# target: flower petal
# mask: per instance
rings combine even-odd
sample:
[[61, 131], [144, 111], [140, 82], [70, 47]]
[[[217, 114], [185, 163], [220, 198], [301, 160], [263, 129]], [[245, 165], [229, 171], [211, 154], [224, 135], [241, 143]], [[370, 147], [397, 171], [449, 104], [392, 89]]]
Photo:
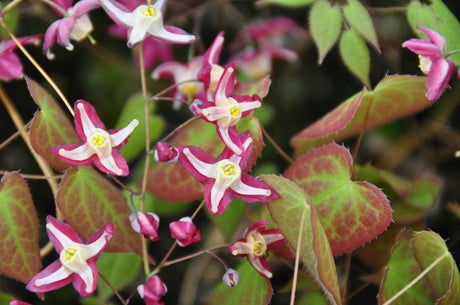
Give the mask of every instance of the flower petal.
[[101, 6], [113, 21], [118, 24], [126, 27], [130, 27], [134, 26], [135, 18], [134, 20], [134, 15], [130, 12], [129, 12], [117, 2], [110, 0], [100, 0]]
[[80, 264], [78, 272], [76, 272], [73, 281], [73, 285], [76, 291], [83, 297], [89, 296], [93, 294], [97, 287], [97, 281], [98, 273], [95, 261], [92, 261], [87, 264]]
[[114, 232], [114, 228], [112, 224], [107, 224], [100, 229], [93, 235], [88, 239], [87, 243], [81, 247], [82, 251], [81, 255], [85, 260], [97, 258], [100, 254], [106, 247], [108, 243], [112, 237]]
[[260, 257], [257, 257], [252, 255], [248, 255], [247, 258], [251, 265], [263, 276], [268, 279], [272, 278], [273, 275], [269, 268], [269, 266], [267, 261], [264, 256]]
[[59, 253], [65, 248], [71, 247], [76, 244], [82, 244], [83, 242], [82, 240], [75, 230], [69, 225], [57, 220], [53, 217], [48, 215], [46, 219], [47, 222], [46, 227], [47, 232], [50, 240], [53, 244], [57, 252]]
[[93, 106], [87, 102], [83, 100], [77, 100], [74, 106], [75, 112], [75, 118], [74, 118], [76, 130], [79, 137], [82, 141], [86, 142], [88, 137], [92, 135], [96, 130], [98, 128], [105, 130], [107, 129], [100, 119], [95, 110]]
[[155, 30], [156, 31], [150, 30], [148, 31], [149, 33], [157, 38], [162, 40], [166, 42], [180, 44], [187, 44], [192, 42], [196, 40], [196, 36], [184, 32], [182, 33], [175, 33], [167, 30], [162, 26]]
[[439, 48], [429, 41], [422, 39], [417, 39], [413, 38], [403, 42], [402, 47], [406, 47], [407, 48], [413, 52], [419, 55], [430, 58], [432, 60], [436, 60], [442, 57], [442, 52]]
[[[88, 164], [92, 163], [88, 159], [95, 154], [94, 150], [89, 144], [85, 143], [77, 146], [76, 145], [62, 146], [58, 146], [53, 148], [53, 152], [62, 159], [66, 162], [72, 164], [77, 165]], [[83, 162], [87, 160], [89, 162]]]
[[[237, 155], [241, 155], [243, 152], [243, 147], [242, 143], [235, 126], [224, 128], [217, 125], [217, 131], [219, 136], [227, 147], [233, 152]], [[240, 162], [235, 162], [238, 163]]]
[[97, 168], [103, 172], [114, 175], [121, 176], [127, 176], [129, 173], [129, 168], [125, 160], [118, 150], [111, 150], [111, 152], [107, 149], [99, 151], [101, 152], [98, 154], [98, 158], [94, 160], [94, 164]]
[[139, 124], [139, 122], [137, 119], [133, 119], [127, 126], [123, 128], [118, 130], [115, 132], [110, 134], [112, 148], [118, 148], [122, 146], [129, 136], [133, 131]]
[[31, 279], [26, 287], [27, 290], [37, 293], [42, 293], [58, 289], [68, 284], [72, 281], [73, 277], [71, 272], [64, 268], [58, 259], [46, 268], [37, 274]]
[[423, 32], [430, 40], [434, 45], [438, 47], [441, 52], [443, 52], [445, 47], [445, 38], [441, 35], [435, 31], [431, 30], [431, 29], [419, 26], [420, 27], [417, 27], [418, 30]]
[[222, 214], [223, 212], [230, 203], [232, 199], [228, 190], [229, 188], [229, 184], [234, 181], [230, 181], [223, 179], [217, 179], [214, 181], [211, 180], [205, 183], [205, 188], [204, 192], [205, 196], [205, 200], [209, 210], [212, 215], [215, 216]]
[[[179, 159], [183, 167], [203, 184], [207, 179], [216, 177], [214, 166], [215, 161], [205, 152], [198, 148], [194, 147], [179, 147], [180, 151], [181, 151]], [[203, 162], [202, 159], [207, 159]]]
[[12, 53], [3, 53], [5, 54], [0, 54], [0, 80], [8, 81], [20, 78], [23, 76], [23, 69], [22, 64], [19, 58], [16, 54]]
[[226, 105], [225, 100], [226, 102], [227, 98], [232, 92], [234, 88], [235, 75], [233, 66], [231, 65], [227, 67], [226, 67], [220, 79], [215, 92], [214, 98], [214, 102], [215, 102], [217, 106]]
[[430, 71], [428, 75], [427, 84], [427, 97], [430, 101], [434, 101], [438, 99], [441, 95], [444, 90], [447, 86], [452, 75], [455, 69], [454, 63], [449, 60], [442, 59], [432, 62]]

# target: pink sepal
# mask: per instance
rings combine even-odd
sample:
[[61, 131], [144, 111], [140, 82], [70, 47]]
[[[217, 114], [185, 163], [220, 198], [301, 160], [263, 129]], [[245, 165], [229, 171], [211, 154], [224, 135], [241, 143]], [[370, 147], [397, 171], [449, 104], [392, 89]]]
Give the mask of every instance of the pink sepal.
[[78, 18], [92, 10], [97, 8], [101, 6], [99, 0], [79, 0], [73, 7], [70, 11], [71, 12], [71, 16], [78, 19]]
[[5, 54], [0, 54], [0, 80], [8, 81], [16, 79], [23, 77], [23, 69], [22, 64], [19, 58], [16, 54], [12, 53], [3, 53]]
[[178, 146], [179, 154], [179, 160], [181, 163], [182, 167], [186, 170], [193, 176], [201, 183], [205, 183], [209, 178], [203, 175], [195, 169], [195, 168], [183, 154], [183, 149], [186, 148], [190, 149], [190, 150], [194, 156], [203, 162], [211, 165], [217, 162], [215, 158], [210, 155], [202, 149], [198, 147], [192, 146]]
[[158, 233], [159, 223], [159, 216], [154, 213], [147, 213], [139, 211], [135, 212], [132, 212], [129, 216], [130, 223], [132, 228], [135, 232], [140, 233], [146, 238], [152, 241], [156, 241], [160, 238]]
[[210, 83], [211, 71], [213, 65], [218, 63], [223, 46], [224, 40], [224, 31], [220, 31], [216, 37], [213, 42], [203, 56], [203, 65], [198, 74], [198, 79], [205, 84], [206, 92], [209, 87]]
[[115, 149], [112, 149], [112, 155], [118, 168], [122, 170], [123, 171], [119, 174], [114, 172], [106, 168], [101, 162], [99, 158], [95, 157], [93, 163], [99, 170], [105, 173], [118, 176], [124, 177], [129, 175], [129, 167], [126, 161], [119, 151]]
[[13, 301], [12, 301], [8, 304], [11, 305], [33, 305], [31, 304], [26, 302], [15, 300]]
[[29, 282], [26, 287], [26, 289], [35, 293], [44, 293], [49, 291], [56, 290], [68, 284], [74, 280], [74, 274], [69, 274], [69, 276], [61, 280], [47, 284], [42, 285], [38, 286], [34, 284], [38, 280], [49, 276], [49, 275], [54, 273], [62, 267], [60, 260], [56, 260], [43, 270], [34, 276]]
[[173, 163], [177, 161], [179, 156], [179, 152], [177, 148], [174, 147], [170, 144], [166, 142], [157, 142], [154, 157], [157, 162], [162, 162]]
[[432, 63], [428, 76], [427, 83], [427, 96], [428, 100], [433, 101], [439, 99], [444, 90], [447, 86], [455, 70], [455, 65], [453, 61], [449, 59], [440, 59]]
[[[61, 233], [71, 240], [76, 243], [83, 243], [83, 241], [75, 230], [69, 225], [60, 221], [49, 215], [46, 218], [46, 220], [47, 224], [51, 224], [53, 226]], [[55, 236], [52, 232], [52, 231], [47, 228], [47, 233], [51, 242], [56, 250], [57, 253], [59, 253], [66, 247], [62, 245], [62, 244], [58, 237]]]
[[189, 245], [200, 241], [201, 237], [200, 230], [196, 228], [192, 221], [190, 217], [184, 217], [177, 221], [171, 222], [169, 226], [172, 238], [176, 240], [179, 246], [184, 247]]
[[161, 299], [167, 292], [167, 288], [165, 284], [161, 280], [158, 276], [155, 275], [148, 279], [146, 283], [137, 287], [138, 292], [146, 304], [147, 305], [157, 305], [164, 304]]
[[89, 103], [81, 99], [76, 101], [74, 105], [75, 113], [74, 119], [76, 131], [78, 136], [83, 142], [87, 142], [87, 136], [84, 131], [81, 118], [81, 112], [78, 106], [80, 104], [82, 104], [91, 122], [95, 128], [99, 128], [105, 130], [107, 129], [99, 117], [94, 107]]

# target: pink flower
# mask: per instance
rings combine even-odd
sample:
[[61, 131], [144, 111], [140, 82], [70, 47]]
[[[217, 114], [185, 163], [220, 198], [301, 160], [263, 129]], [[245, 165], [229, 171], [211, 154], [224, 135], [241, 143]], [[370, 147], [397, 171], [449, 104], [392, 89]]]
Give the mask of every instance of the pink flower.
[[54, 57], [50, 50], [52, 46], [55, 42], [63, 46], [70, 51], [73, 50], [73, 46], [70, 41], [70, 39], [80, 41], [86, 37], [94, 29], [87, 13], [92, 10], [100, 6], [99, 1], [97, 0], [84, 0], [78, 1], [74, 6], [70, 6], [72, 1], [67, 1], [53, 0], [57, 5], [61, 5], [63, 10], [65, 10], [64, 18], [57, 20], [50, 25], [45, 33], [43, 46], [43, 50], [49, 59], [55, 58]]
[[252, 150], [252, 139], [249, 130], [241, 135], [244, 149], [241, 156], [234, 154], [230, 149], [226, 147], [217, 159], [216, 159], [200, 148], [191, 146], [179, 146], [179, 160], [184, 168], [200, 182], [204, 184], [204, 197], [209, 210], [212, 215], [220, 215], [230, 203], [233, 197], [239, 198], [248, 202], [267, 202], [278, 199], [279, 195], [268, 185], [244, 172], [247, 162]]
[[140, 211], [134, 212], [129, 215], [129, 219], [133, 230], [138, 233], [143, 234], [144, 237], [152, 241], [156, 241], [160, 238], [158, 234], [159, 220], [159, 216], [154, 213], [146, 213]]
[[174, 106], [176, 109], [180, 107], [182, 99], [190, 103], [195, 97], [200, 96], [203, 92], [203, 83], [197, 80], [197, 76], [202, 66], [203, 60], [203, 56], [197, 56], [185, 64], [175, 61], [167, 62], [160, 65], [153, 71], [151, 75], [153, 79], [157, 79], [165, 77], [172, 77], [175, 84], [185, 82], [182, 84], [178, 85], [174, 95]]
[[235, 270], [230, 268], [228, 268], [225, 273], [222, 279], [225, 284], [230, 287], [234, 287], [238, 285], [239, 283], [240, 277], [239, 273]]
[[13, 301], [12, 301], [8, 304], [13, 305], [33, 305], [31, 304], [26, 302], [15, 300]]
[[85, 165], [94, 164], [100, 171], [110, 174], [120, 176], [126, 176], [130, 173], [126, 161], [118, 150], [126, 143], [129, 136], [134, 129], [139, 123], [136, 119], [132, 120], [126, 127], [118, 130], [107, 130], [94, 109], [90, 104], [83, 100], [79, 100], [74, 104], [75, 112], [75, 117], [74, 119], [77, 133], [80, 139], [84, 143], [68, 145], [61, 145], [53, 148], [53, 152], [59, 157], [66, 162], [73, 165]]
[[[0, 80], [4, 81], [8, 81], [24, 77], [23, 76], [23, 69], [22, 64], [18, 56], [13, 52], [17, 47], [15, 41], [11, 40], [7, 40], [0, 42]], [[19, 38], [18, 37], [19, 42], [23, 45], [30, 44], [38, 45], [40, 41], [42, 35], [35, 35]]]
[[207, 121], [216, 124], [217, 132], [222, 141], [237, 155], [241, 155], [243, 151], [241, 139], [235, 126], [241, 118], [247, 115], [253, 110], [261, 106], [260, 98], [255, 94], [251, 97], [247, 95], [241, 96], [232, 95], [235, 85], [235, 74], [233, 65], [229, 65], [224, 71], [221, 77], [214, 93], [213, 102], [207, 102], [202, 104], [194, 111], [201, 115]]
[[158, 162], [174, 163], [178, 160], [179, 156], [179, 151], [174, 147], [168, 143], [164, 142], [157, 142], [156, 147], [154, 155], [155, 160]]
[[211, 45], [208, 49], [203, 56], [203, 60], [202, 67], [198, 73], [198, 79], [203, 82], [208, 99], [211, 100], [213, 96], [216, 89], [218, 83], [223, 73], [224, 68], [218, 64], [224, 41], [224, 32], [220, 32], [216, 37]]
[[177, 221], [171, 222], [169, 226], [171, 233], [171, 237], [176, 240], [179, 246], [184, 247], [197, 242], [201, 240], [200, 230], [196, 228], [192, 221], [191, 217], [184, 217]]
[[231, 254], [235, 256], [247, 256], [249, 262], [260, 274], [266, 278], [272, 278], [272, 273], [269, 268], [265, 255], [268, 250], [281, 246], [285, 243], [285, 239], [278, 229], [264, 229], [269, 223], [269, 221], [259, 221], [252, 224], [246, 231], [244, 238], [238, 240], [229, 247]]
[[57, 220], [51, 216], [48, 216], [46, 227], [48, 235], [56, 250], [59, 255], [59, 259], [40, 272], [31, 279], [26, 288], [30, 291], [37, 293], [42, 293], [58, 289], [72, 282], [74, 287], [83, 298], [92, 295], [96, 289], [97, 285], [98, 269], [97, 271], [96, 260], [107, 245], [113, 234], [113, 224], [108, 224], [103, 227], [84, 243], [77, 233], [68, 225]]
[[149, 35], [159, 40], [172, 43], [181, 44], [185, 44], [193, 42], [196, 38], [196, 37], [185, 32], [181, 29], [176, 27], [163, 25], [163, 12], [165, 4], [165, 0], [158, 0], [152, 5], [139, 5], [135, 10], [131, 11], [124, 7], [119, 3], [112, 0], [99, 0], [103, 8], [106, 12], [116, 23], [125, 27], [128, 29], [128, 47], [132, 47], [144, 40], [144, 38]]
[[160, 300], [167, 292], [167, 288], [165, 284], [161, 280], [157, 275], [150, 277], [146, 283], [137, 287], [138, 293], [143, 299], [146, 305], [161, 305], [165, 304]]
[[450, 79], [455, 69], [455, 65], [453, 61], [447, 58], [445, 54], [445, 38], [438, 33], [430, 29], [422, 27], [418, 27], [417, 29], [423, 32], [429, 39], [416, 39], [414, 38], [406, 41], [401, 45], [406, 48], [419, 55], [420, 61], [420, 68], [422, 72], [428, 75], [426, 87], [427, 87], [427, 98], [431, 101], [437, 100], [448, 85]]

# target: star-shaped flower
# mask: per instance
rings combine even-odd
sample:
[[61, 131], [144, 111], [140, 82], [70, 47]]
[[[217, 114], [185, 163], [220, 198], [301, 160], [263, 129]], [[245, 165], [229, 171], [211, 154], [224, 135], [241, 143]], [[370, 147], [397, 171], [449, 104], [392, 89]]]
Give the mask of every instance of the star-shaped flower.
[[213, 42], [203, 56], [203, 60], [202, 67], [198, 73], [198, 79], [204, 84], [206, 93], [209, 100], [211, 100], [213, 96], [220, 78], [223, 74], [224, 68], [218, 64], [224, 41], [224, 32], [220, 32], [216, 37]]
[[[0, 80], [4, 81], [8, 81], [16, 79], [23, 77], [23, 67], [19, 57], [13, 52], [17, 48], [17, 44], [12, 40], [6, 40], [1, 42], [0, 43]], [[31, 44], [39, 45], [40, 39], [42, 35], [35, 35], [19, 38], [17, 39], [22, 45]]]
[[233, 65], [229, 65], [225, 69], [218, 83], [214, 96], [213, 101], [204, 103], [196, 110], [206, 121], [216, 124], [218, 134], [227, 147], [229, 147], [235, 154], [240, 155], [243, 151], [241, 139], [235, 126], [241, 118], [247, 115], [253, 110], [261, 107], [260, 96], [254, 95], [251, 97], [247, 95], [241, 96], [232, 95], [235, 85], [235, 74]]
[[84, 243], [77, 233], [68, 225], [57, 220], [51, 216], [48, 216], [46, 227], [48, 235], [56, 250], [59, 255], [59, 259], [40, 272], [31, 279], [26, 288], [30, 291], [37, 293], [42, 293], [58, 289], [72, 282], [74, 287], [83, 298], [92, 295], [96, 289], [98, 273], [96, 261], [100, 254], [106, 247], [113, 234], [113, 224], [108, 224], [104, 226]]
[[53, 152], [59, 157], [66, 162], [73, 165], [85, 165], [94, 164], [100, 171], [110, 174], [120, 176], [126, 176], [130, 173], [126, 161], [118, 150], [126, 143], [129, 136], [134, 129], [139, 123], [136, 119], [132, 120], [126, 127], [118, 130], [107, 130], [94, 109], [90, 104], [83, 100], [79, 100], [74, 104], [75, 112], [75, 118], [74, 118], [77, 134], [83, 143], [68, 145], [61, 145], [53, 148]]
[[226, 147], [218, 158], [216, 159], [200, 148], [191, 146], [179, 146], [179, 160], [185, 169], [200, 182], [204, 184], [204, 197], [209, 210], [212, 215], [221, 215], [234, 197], [241, 199], [248, 202], [268, 202], [278, 199], [279, 195], [269, 186], [263, 182], [249, 175], [243, 171], [251, 154], [253, 141], [249, 131], [242, 134], [243, 150], [243, 154], [239, 156], [233, 153], [230, 149]]
[[128, 28], [128, 47], [132, 47], [144, 40], [145, 37], [149, 35], [159, 40], [172, 43], [181, 44], [185, 44], [193, 42], [196, 38], [195, 36], [187, 33], [181, 29], [176, 27], [163, 25], [163, 12], [165, 4], [165, 0], [157, 0], [154, 4], [148, 5], [140, 5], [133, 11], [128, 10], [119, 3], [112, 0], [99, 0], [103, 8], [110, 17], [118, 24]]
[[61, 5], [63, 10], [65, 11], [64, 18], [57, 20], [50, 25], [45, 33], [43, 46], [43, 50], [49, 59], [55, 58], [54, 57], [50, 50], [55, 41], [69, 50], [73, 50], [73, 46], [70, 41], [71, 38], [76, 41], [80, 41], [86, 37], [94, 29], [87, 13], [92, 10], [100, 6], [99, 1], [97, 0], [83, 0], [79, 1], [73, 6], [71, 6], [71, 1], [63, 1], [53, 0], [57, 5]]
[[246, 230], [244, 238], [238, 240], [229, 247], [231, 254], [235, 256], [247, 256], [249, 262], [261, 275], [268, 279], [272, 277], [272, 272], [270, 271], [268, 263], [265, 257], [267, 251], [283, 245], [286, 240], [278, 229], [264, 229], [269, 223], [269, 221], [259, 221], [254, 223]]
[[445, 38], [438, 33], [430, 29], [422, 27], [418, 27], [417, 29], [423, 32], [429, 39], [416, 39], [414, 38], [406, 41], [401, 45], [406, 48], [419, 55], [420, 61], [420, 68], [422, 72], [428, 75], [426, 87], [427, 87], [427, 98], [431, 101], [437, 100], [447, 86], [452, 75], [455, 69], [455, 65], [453, 61], [447, 58], [445, 52]]

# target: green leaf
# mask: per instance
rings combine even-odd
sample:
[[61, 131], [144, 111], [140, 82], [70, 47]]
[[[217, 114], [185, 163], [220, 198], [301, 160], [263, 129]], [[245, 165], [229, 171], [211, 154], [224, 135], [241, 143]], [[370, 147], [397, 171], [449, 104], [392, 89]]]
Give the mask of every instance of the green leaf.
[[437, 32], [441, 31], [439, 28], [440, 26], [439, 21], [434, 11], [431, 6], [422, 4], [417, 0], [412, 0], [409, 5], [406, 13], [408, 21], [414, 33], [420, 34], [417, 29], [418, 26], [423, 26], [431, 29]]
[[[142, 259], [136, 255], [123, 253], [102, 253], [97, 262], [98, 270], [118, 292], [129, 284], [133, 282], [140, 270], [142, 265]], [[108, 300], [113, 295], [113, 291], [100, 277], [98, 280], [98, 296], [104, 301]]]
[[214, 290], [209, 297], [204, 303], [208, 305], [233, 305], [237, 304], [254, 305], [265, 305], [270, 303], [273, 292], [270, 281], [261, 276], [249, 263], [245, 258], [245, 261], [240, 264], [236, 270], [240, 275], [240, 282], [238, 286], [234, 287], [228, 287], [221, 281]]
[[[330, 112], [317, 121], [300, 132], [291, 139], [291, 144], [295, 150], [295, 156], [299, 156], [313, 148], [332, 141], [339, 141], [360, 133], [366, 121], [364, 130], [368, 130], [386, 123], [417, 112], [427, 107], [432, 103], [426, 97], [426, 77], [411, 76], [405, 75], [397, 75], [395, 76], [386, 76], [376, 87], [372, 92], [366, 91], [363, 96], [358, 108], [356, 108], [357, 99], [362, 92], [356, 94], [345, 101], [335, 109]], [[343, 122], [337, 125], [329, 123], [329, 120], [334, 119], [336, 112], [345, 117], [339, 121]], [[370, 107], [368, 118], [365, 120], [368, 107]], [[323, 130], [322, 126], [331, 126]], [[351, 111], [345, 115], [344, 111]], [[345, 121], [349, 118], [348, 122]]]
[[52, 148], [58, 145], [66, 145], [80, 142], [79, 141], [73, 125], [51, 95], [40, 85], [32, 79], [25, 77], [28, 89], [35, 103], [40, 107], [41, 111], [36, 112], [30, 127], [29, 136], [31, 144], [34, 150], [52, 166], [58, 170], [63, 171], [71, 166], [58, 158], [55, 154], [51, 152]]
[[311, 4], [317, 0], [258, 0], [257, 2], [256, 0], [256, 5], [261, 6], [268, 5], [272, 4], [281, 6], [295, 8], [300, 7], [307, 6]]
[[247, 208], [247, 204], [245, 201], [238, 199], [233, 199], [232, 202], [222, 214], [218, 216], [212, 216], [208, 211], [207, 214], [210, 219], [221, 232], [224, 238], [224, 240], [228, 242], [231, 241], [233, 235], [235, 231], [240, 224], [240, 221], [244, 213], [246, 206]]
[[373, 184], [362, 181], [352, 181], [351, 176], [353, 164], [352, 157], [346, 148], [335, 143], [331, 143], [315, 149], [301, 157], [292, 164], [283, 175], [295, 182], [310, 196], [319, 216], [319, 218], [328, 238], [333, 255], [339, 255], [351, 251], [376, 237], [385, 230], [391, 221], [392, 215], [391, 207], [384, 193]]
[[81, 166], [77, 168], [71, 168], [66, 172], [57, 192], [56, 198], [58, 206], [66, 221], [70, 225], [85, 239], [89, 238], [92, 235], [104, 225], [108, 223], [112, 223], [114, 227], [114, 234], [106, 249], [107, 252], [134, 252], [142, 256], [141, 245], [141, 237], [131, 229], [130, 223], [128, 217], [130, 213], [126, 200], [123, 194], [96, 171], [92, 168], [87, 166]]
[[1, 180], [0, 191], [0, 250], [0, 273], [17, 280], [26, 283], [37, 273], [41, 270], [41, 261], [39, 245], [39, 228], [37, 214], [34, 207], [31, 195], [26, 182], [19, 173], [6, 173]]
[[[80, 298], [79, 300], [80, 304], [85, 305], [99, 305], [101, 304], [98, 298], [94, 296], [89, 296], [91, 297]], [[117, 304], [112, 302], [106, 301], [102, 304], [107, 305], [115, 305]]]
[[[310, 275], [321, 289], [324, 293], [331, 304], [341, 304], [340, 292], [338, 282], [334, 261], [328, 241], [322, 227], [316, 211], [312, 204], [309, 196], [304, 194], [306, 193], [294, 183], [285, 178], [273, 175], [262, 175], [261, 178], [279, 193], [280, 199], [268, 203], [268, 207], [273, 220], [286, 238], [293, 249], [297, 249], [299, 230], [302, 230], [302, 235], [300, 247], [300, 258]], [[301, 226], [303, 214], [305, 214], [303, 226]]]
[[362, 36], [370, 43], [374, 46], [377, 51], [380, 52], [380, 48], [378, 42], [377, 36], [375, 30], [372, 20], [366, 8], [362, 5], [360, 1], [356, 0], [348, 0], [348, 3], [344, 6], [343, 10], [344, 16], [353, 29], [355, 30]]
[[[197, 181], [194, 177], [184, 170], [179, 162], [173, 164], [156, 162], [149, 168], [147, 187], [148, 191], [157, 197], [164, 200], [172, 202], [181, 202], [199, 199], [203, 196], [203, 185]], [[191, 145], [200, 147], [215, 157], [222, 152], [224, 145], [217, 135], [215, 125], [206, 122], [200, 119], [194, 119], [185, 127], [179, 130], [170, 142], [173, 146], [186, 145]], [[246, 169], [250, 169], [260, 155], [263, 145], [263, 141], [260, 124], [255, 116], [250, 115], [240, 120], [237, 126], [240, 133], [246, 130], [250, 130], [254, 139], [253, 146], [253, 150]]]
[[[456, 50], [460, 50], [460, 24], [457, 18], [441, 0], [430, 0], [432, 4], [433, 9], [437, 16], [440, 23], [440, 34], [445, 37], [446, 41], [446, 50], [447, 52]], [[457, 66], [460, 65], [460, 53], [458, 53], [448, 57], [453, 60]]]
[[[399, 242], [393, 251], [392, 257], [385, 271], [379, 293], [379, 304], [382, 304], [404, 287], [426, 269], [433, 268], [413, 286], [395, 300], [392, 304], [460, 304], [460, 281], [459, 273], [454, 260], [449, 252], [447, 247], [443, 239], [435, 233], [430, 231], [423, 231], [415, 234], [412, 238], [408, 232], [402, 232], [399, 238]], [[437, 260], [437, 264], [433, 265]]]
[[[16, 29], [19, 19], [18, 9], [14, 8], [12, 9], [11, 9], [2, 16], [3, 21], [4, 21], [8, 28], [12, 33], [16, 33]], [[1, 26], [0, 27], [0, 38], [7, 40], [7, 39], [11, 39], [7, 31]], [[4, 3], [0, 3], [0, 8], [3, 8], [7, 4], [5, 1]]]
[[368, 48], [366, 44], [360, 35], [353, 28], [344, 32], [343, 33], [340, 39], [339, 46], [339, 50], [342, 60], [349, 70], [368, 88], [370, 88], [369, 78], [370, 64], [370, 56]]
[[[126, 145], [122, 147], [120, 151], [128, 162], [139, 156], [139, 154], [145, 151], [145, 124], [144, 101], [142, 94], [142, 92], [134, 95], [128, 100], [123, 108], [116, 124], [116, 128], [122, 128], [129, 124], [134, 119], [138, 119], [139, 124], [135, 130], [130, 136]], [[149, 103], [149, 135], [151, 143], [158, 138], [163, 132], [165, 125], [164, 119], [151, 113], [154, 111], [154, 103]]]
[[318, 63], [321, 64], [327, 54], [337, 41], [341, 32], [342, 18], [340, 8], [337, 6], [332, 7], [328, 1], [324, 0], [317, 0], [310, 11], [309, 21], [310, 19], [310, 28], [313, 39], [318, 49], [319, 56]]

